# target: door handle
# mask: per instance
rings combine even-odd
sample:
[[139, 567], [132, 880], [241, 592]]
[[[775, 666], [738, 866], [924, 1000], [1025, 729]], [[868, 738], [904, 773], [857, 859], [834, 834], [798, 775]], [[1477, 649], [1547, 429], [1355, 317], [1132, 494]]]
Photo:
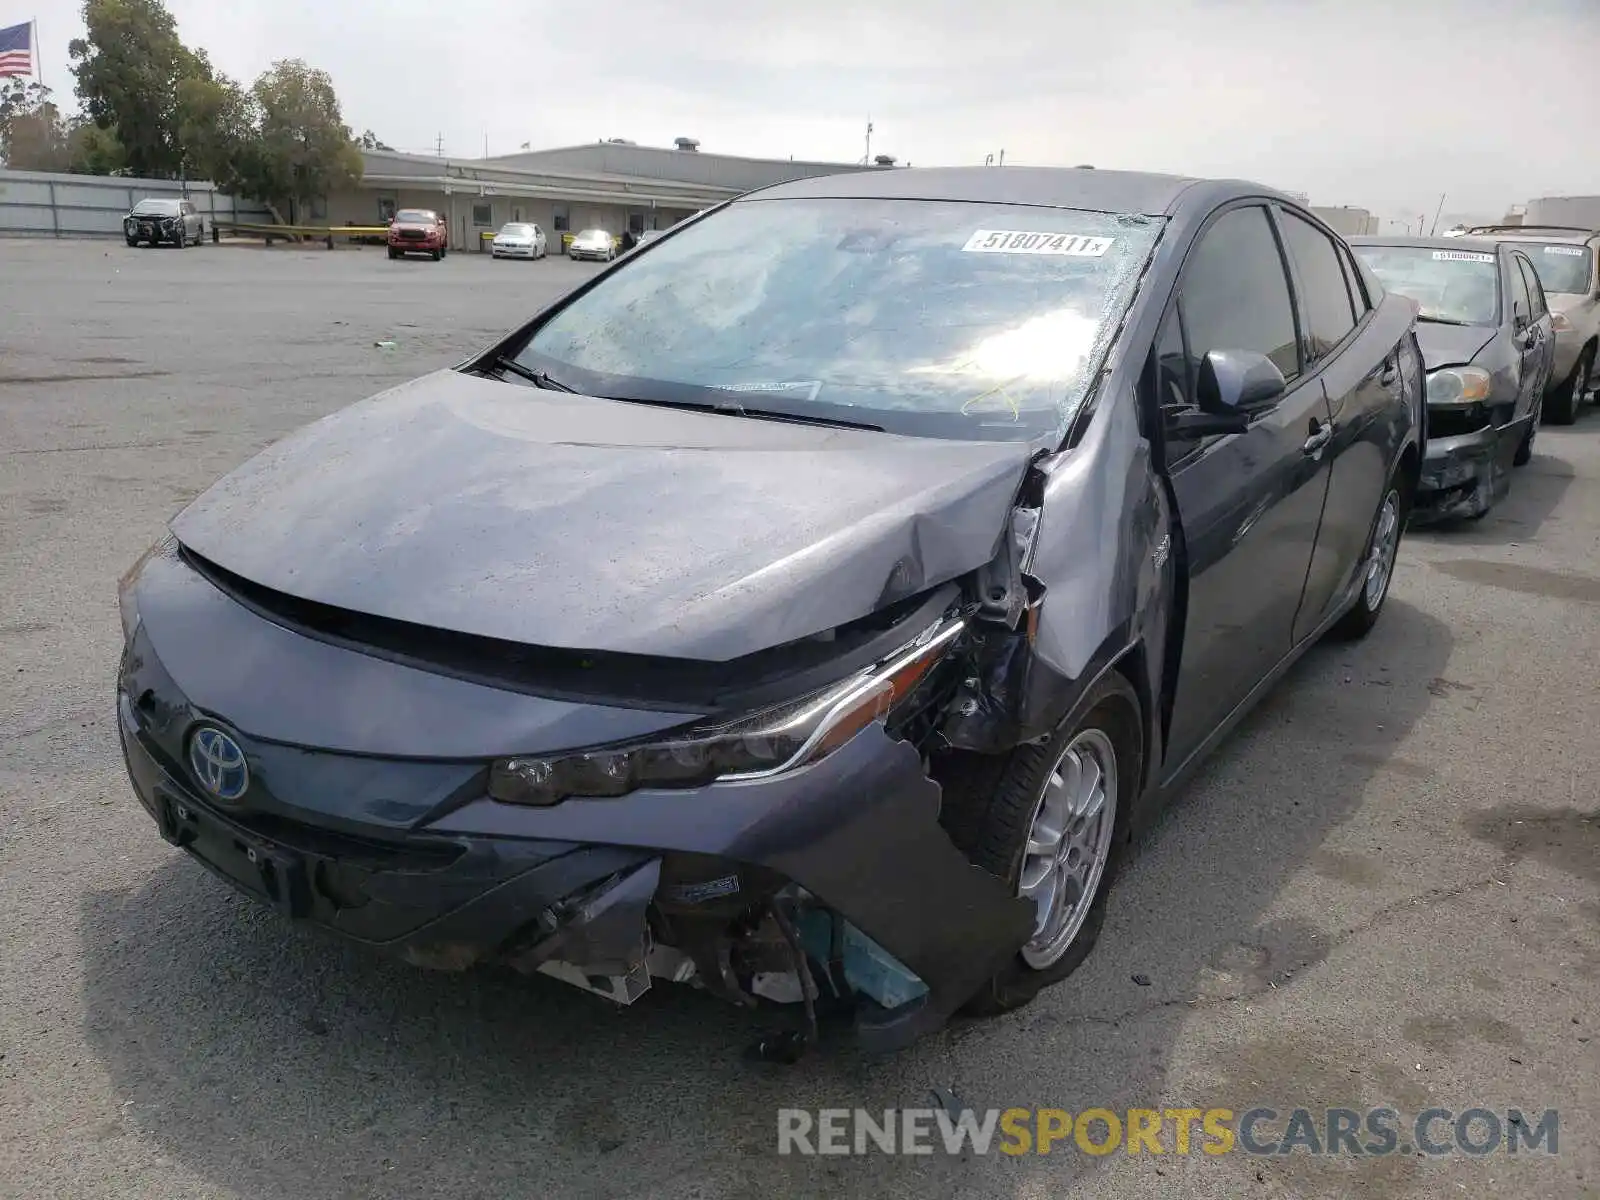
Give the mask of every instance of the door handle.
[[1332, 440], [1334, 433], [1334, 427], [1332, 422], [1319, 422], [1313, 417], [1312, 422], [1312, 432], [1303, 445], [1303, 452], [1308, 455], [1317, 456]]

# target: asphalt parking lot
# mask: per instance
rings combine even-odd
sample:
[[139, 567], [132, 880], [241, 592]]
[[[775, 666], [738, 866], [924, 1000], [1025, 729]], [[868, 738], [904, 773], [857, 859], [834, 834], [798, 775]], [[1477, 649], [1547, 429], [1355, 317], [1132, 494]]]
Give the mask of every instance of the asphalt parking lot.
[[[1508, 500], [1479, 524], [1407, 537], [1387, 613], [1366, 643], [1315, 649], [1211, 762], [1120, 877], [1101, 944], [1080, 973], [1007, 1019], [959, 1023], [893, 1059], [867, 1059], [843, 1044], [790, 1069], [746, 1063], [742, 1048], [765, 1025], [697, 993], [661, 987], [620, 1012], [553, 981], [420, 973], [291, 927], [243, 899], [160, 840], [123, 778], [110, 697], [118, 647], [115, 581], [183, 503], [254, 451], [310, 419], [427, 370], [451, 365], [596, 265], [491, 261], [477, 254], [390, 263], [381, 250], [126, 249], [120, 243], [0, 241], [0, 823], [0, 1197], [325, 1197], [943, 1197], [1600, 1196], [1600, 469], [1600, 415], [1542, 433]], [[777, 1108], [924, 1106], [938, 1087], [977, 1107], [1347, 1107], [1560, 1110], [1559, 1153], [1344, 1158], [1055, 1153], [1048, 1156], [778, 1157]]]

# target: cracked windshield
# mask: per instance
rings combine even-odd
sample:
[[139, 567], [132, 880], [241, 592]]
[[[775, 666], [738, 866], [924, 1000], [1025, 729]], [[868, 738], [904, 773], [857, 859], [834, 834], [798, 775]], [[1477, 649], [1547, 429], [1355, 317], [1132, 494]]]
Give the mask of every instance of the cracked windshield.
[[678, 234], [570, 304], [535, 335], [521, 356], [523, 363], [584, 392], [621, 398], [729, 406], [879, 427], [893, 432], [952, 438], [1032, 440], [1062, 431], [1080, 404], [1160, 229], [1158, 220], [1079, 211], [955, 203], [828, 199], [737, 203]]

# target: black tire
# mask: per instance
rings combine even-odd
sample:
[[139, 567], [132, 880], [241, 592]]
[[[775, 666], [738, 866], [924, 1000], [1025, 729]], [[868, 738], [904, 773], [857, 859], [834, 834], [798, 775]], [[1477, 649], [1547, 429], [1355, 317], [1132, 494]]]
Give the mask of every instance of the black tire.
[[432, 259], [436, 262], [441, 260], [442, 256], [442, 250], [436, 249], [432, 252]]
[[172, 244], [176, 248], [181, 250], [187, 247], [188, 238], [186, 228], [180, 225]]
[[[1398, 472], [1389, 481], [1374, 517], [1362, 558], [1362, 584], [1355, 603], [1330, 630], [1331, 636], [1339, 640], [1355, 640], [1365, 637], [1376, 624], [1392, 587], [1393, 573], [1410, 510], [1410, 485]], [[1389, 553], [1387, 570], [1375, 599], [1367, 583], [1374, 546], [1379, 535], [1386, 504], [1392, 499], [1395, 503], [1393, 545]]]
[[139, 244], [139, 238], [136, 236], [125, 235], [125, 240], [128, 247], [137, 247]]
[[1558, 425], [1571, 425], [1577, 420], [1580, 406], [1587, 391], [1594, 360], [1594, 347], [1585, 347], [1566, 380], [1547, 399], [1553, 402], [1546, 406], [1545, 413], [1551, 423]]
[[388, 256], [390, 260], [394, 260], [400, 258], [400, 252], [396, 249], [392, 247], [388, 247]]
[[1513, 466], [1518, 467], [1525, 466], [1531, 461], [1536, 433], [1542, 418], [1542, 397], [1535, 401], [1534, 409], [1530, 416], [1529, 425], [1513, 456]]
[[1113, 830], [1107, 858], [1081, 926], [1057, 959], [1041, 969], [1028, 964], [1020, 952], [967, 1002], [963, 1011], [976, 1016], [996, 1015], [1025, 1005], [1046, 987], [1072, 974], [1090, 954], [1102, 928], [1107, 897], [1126, 845], [1129, 811], [1140, 790], [1144, 750], [1139, 698], [1120, 672], [1111, 671], [1094, 685], [1080, 708], [1083, 716], [1040, 743], [1022, 746], [1001, 757], [972, 756], [953, 761], [949, 770], [939, 774], [945, 790], [940, 819], [954, 842], [974, 863], [1017, 888], [1029, 835], [1049, 778], [1069, 746], [1088, 731], [1099, 730], [1114, 748], [1117, 776]]

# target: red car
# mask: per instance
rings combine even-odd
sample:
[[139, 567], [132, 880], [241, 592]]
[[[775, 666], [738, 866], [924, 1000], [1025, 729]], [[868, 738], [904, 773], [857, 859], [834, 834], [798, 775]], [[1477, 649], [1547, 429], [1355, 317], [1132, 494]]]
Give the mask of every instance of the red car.
[[389, 226], [388, 241], [388, 254], [392, 260], [408, 253], [429, 253], [436, 262], [448, 252], [448, 228], [446, 218], [433, 210], [405, 209], [396, 213]]

